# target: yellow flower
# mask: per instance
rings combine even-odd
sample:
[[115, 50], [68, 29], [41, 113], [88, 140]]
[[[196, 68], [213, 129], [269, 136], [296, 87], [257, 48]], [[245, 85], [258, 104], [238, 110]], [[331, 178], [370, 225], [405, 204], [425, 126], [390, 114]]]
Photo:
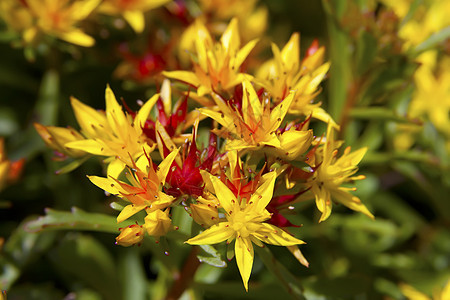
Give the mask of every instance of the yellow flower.
[[109, 157], [108, 175], [115, 177], [121, 172], [126, 164], [131, 165], [132, 161], [143, 155], [144, 151], [150, 153], [153, 148], [149, 145], [149, 141], [142, 129], [146, 121], [153, 106], [160, 95], [157, 94], [150, 98], [141, 108], [137, 114], [133, 117], [123, 112], [121, 107], [118, 103], [111, 89], [108, 85], [105, 92], [106, 104], [106, 112], [98, 111], [82, 103], [78, 100], [72, 97], [71, 102], [77, 121], [81, 128], [81, 133], [87, 138], [81, 140], [71, 141], [64, 144], [64, 147], [79, 151], [83, 151], [91, 154]]
[[240, 38], [238, 30], [238, 22], [236, 18], [233, 18], [220, 39], [220, 43], [214, 42], [205, 26], [200, 20], [196, 20], [195, 25], [195, 29], [192, 34], [195, 41], [196, 58], [193, 62], [193, 72], [189, 71], [179, 71], [163, 72], [163, 75], [185, 82], [197, 88], [197, 93], [200, 97], [213, 91], [226, 91], [241, 83], [244, 79], [244, 74], [240, 72], [240, 67], [250, 52], [257, 43], [256, 39], [249, 42], [244, 47], [240, 48]]
[[135, 32], [140, 33], [144, 30], [145, 24], [145, 17], [144, 13], [148, 11], [163, 5], [171, 1], [169, 0], [104, 0], [100, 6], [99, 9], [100, 12], [108, 15], [115, 16], [122, 15], [124, 19], [128, 22]]
[[324, 47], [318, 47], [318, 43], [315, 41], [308, 51], [308, 56], [300, 62], [300, 54], [299, 43], [300, 37], [298, 33], [294, 33], [288, 42], [281, 51], [275, 44], [272, 44], [272, 51], [274, 55], [274, 59], [268, 61], [258, 70], [256, 82], [260, 83], [271, 95], [275, 99], [277, 103], [284, 99], [293, 89], [295, 92], [295, 96], [289, 110], [290, 114], [300, 114], [313, 117], [328, 123], [330, 122], [333, 126], [337, 126], [330, 116], [320, 107], [320, 103], [315, 104], [311, 102], [320, 92], [319, 85], [324, 78], [330, 67], [330, 63], [323, 63]]
[[2, 0], [0, 3], [0, 16], [5, 22], [8, 27], [14, 31], [18, 32], [22, 32], [27, 29], [33, 26], [33, 18], [30, 11], [28, 7], [24, 5], [21, 1], [13, 0]]
[[275, 245], [284, 246], [290, 246], [305, 243], [295, 238], [279, 228], [270, 224], [263, 222], [271, 218], [271, 214], [265, 209], [272, 197], [276, 176], [275, 172], [266, 173], [262, 178], [263, 182], [247, 202], [239, 198], [236, 198], [232, 191], [217, 177], [210, 175], [210, 179], [221, 207], [225, 210], [226, 221], [214, 225], [198, 235], [185, 242], [193, 245], [214, 244], [226, 241], [229, 243], [235, 239], [235, 255], [237, 264], [246, 290], [248, 290], [248, 282], [252, 268], [254, 256], [253, 243], [262, 248], [263, 242]]
[[257, 0], [200, 0], [199, 3], [201, 12], [206, 18], [210, 20], [209, 24], [212, 30], [218, 31], [223, 30], [224, 26], [223, 21], [227, 22], [234, 17], [238, 18], [240, 31], [242, 34], [243, 40], [247, 41], [260, 36], [265, 30], [267, 26], [267, 17], [268, 13], [266, 7], [262, 6], [255, 8]]
[[218, 135], [228, 140], [225, 147], [226, 151], [235, 150], [258, 150], [265, 146], [269, 146], [268, 151], [272, 151], [286, 159], [293, 159], [308, 149], [312, 140], [312, 130], [297, 130], [294, 126], [279, 134], [277, 132], [294, 98], [294, 93], [292, 92], [279, 104], [271, 110], [270, 106], [270, 102], [267, 97], [261, 101], [258, 96], [252, 85], [247, 79], [242, 84], [243, 88], [242, 105], [240, 109], [230, 106], [218, 94], [213, 94], [213, 98], [219, 109], [220, 110], [205, 108], [198, 109], [201, 113], [208, 116], [218, 122], [223, 128], [213, 131]]
[[[450, 20], [448, 17], [448, 11], [450, 11], [450, 2], [446, 0], [434, 0], [430, 1], [421, 1], [412, 16], [399, 30], [399, 35], [405, 42], [404, 48], [408, 49], [413, 46], [416, 46], [423, 42], [433, 34], [441, 30], [450, 25]], [[403, 0], [399, 1], [395, 0], [381, 0], [384, 4], [393, 9], [396, 14], [401, 18], [405, 18], [413, 3], [413, 0]]]
[[343, 142], [334, 140], [334, 128], [329, 123], [328, 127], [326, 140], [323, 147], [316, 149], [314, 163], [316, 169], [312, 177], [308, 179], [307, 183], [315, 197], [316, 205], [319, 210], [322, 214], [319, 221], [320, 222], [324, 221], [330, 216], [332, 208], [332, 199], [344, 205], [353, 210], [361, 212], [372, 218], [373, 216], [359, 198], [351, 194], [350, 191], [354, 191], [355, 189], [340, 186], [349, 181], [364, 179], [363, 175], [357, 176], [353, 176], [358, 170], [357, 165], [361, 160], [368, 149], [365, 147], [351, 153], [351, 148], [347, 147], [341, 157], [337, 158], [338, 150]]
[[59, 38], [68, 42], [82, 46], [89, 47], [95, 45], [95, 40], [90, 36], [84, 33], [83, 31], [76, 27], [79, 22], [87, 18], [90, 13], [98, 6], [101, 0], [72, 1], [68, 0], [26, 0], [30, 13], [33, 17], [34, 21], [34, 26], [27, 28], [23, 34], [26, 42], [31, 42], [36, 36], [40, 32]]
[[[437, 129], [448, 137], [450, 137], [450, 120], [449, 116], [450, 112], [450, 58], [445, 58], [437, 63], [436, 57], [437, 53], [434, 51], [427, 51], [417, 58], [422, 65], [417, 70], [414, 75], [416, 87], [409, 109], [410, 117], [414, 118], [426, 116]], [[435, 66], [438, 66], [437, 71]]]
[[121, 246], [128, 247], [133, 245], [138, 244], [143, 240], [144, 236], [144, 231], [142, 227], [142, 226], [135, 224], [128, 226], [124, 228], [118, 228], [121, 232], [117, 238], [116, 236], [116, 244]]
[[95, 176], [87, 176], [93, 183], [104, 190], [119, 197], [123, 198], [131, 203], [123, 208], [117, 219], [118, 223], [122, 222], [143, 209], [149, 214], [154, 211], [167, 208], [175, 198], [166, 194], [162, 191], [168, 171], [179, 150], [175, 150], [168, 155], [159, 165], [155, 170], [150, 156], [143, 156], [134, 163], [132, 168], [129, 168], [126, 173], [126, 177], [129, 183], [121, 181], [114, 177], [110, 176], [106, 178]]
[[423, 293], [417, 290], [413, 287], [409, 285], [405, 284], [400, 284], [400, 289], [404, 295], [409, 300], [443, 300], [450, 299], [450, 280], [448, 280], [445, 286], [441, 289], [439, 288], [433, 291], [433, 297], [430, 297]]

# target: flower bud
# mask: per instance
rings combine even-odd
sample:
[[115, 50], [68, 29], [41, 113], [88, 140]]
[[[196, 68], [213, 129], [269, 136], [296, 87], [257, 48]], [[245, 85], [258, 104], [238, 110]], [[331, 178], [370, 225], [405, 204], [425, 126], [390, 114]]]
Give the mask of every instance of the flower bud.
[[132, 246], [132, 245], [140, 243], [143, 239], [144, 235], [144, 230], [141, 225], [134, 224], [123, 228], [118, 228], [121, 232], [117, 238], [116, 236], [116, 244], [119, 245], [126, 247]]
[[216, 206], [206, 204], [202, 203], [197, 203], [199, 204], [191, 204], [190, 206], [192, 214], [192, 218], [193, 218], [195, 222], [205, 227], [209, 227], [219, 222], [218, 211]]
[[149, 213], [145, 218], [145, 223], [143, 226], [147, 231], [148, 234], [155, 237], [165, 236], [171, 228], [172, 223], [169, 217], [169, 208], [164, 211], [160, 210], [156, 210]]

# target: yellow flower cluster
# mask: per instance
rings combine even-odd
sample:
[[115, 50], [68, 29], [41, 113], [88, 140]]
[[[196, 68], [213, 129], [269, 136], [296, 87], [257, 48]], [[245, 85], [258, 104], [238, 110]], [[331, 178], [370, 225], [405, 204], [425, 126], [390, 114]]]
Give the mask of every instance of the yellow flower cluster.
[[117, 0], [74, 0], [25, 0], [21, 1], [11, 0], [5, 0], [0, 2], [0, 16], [6, 23], [11, 31], [19, 33], [22, 37], [25, 44], [31, 44], [42, 38], [41, 35], [46, 35], [66, 41], [73, 44], [86, 47], [92, 47], [95, 43], [95, 39], [91, 36], [87, 34], [81, 28], [82, 24], [91, 14], [100, 13], [113, 16], [117, 15], [122, 16], [136, 32], [142, 32], [145, 26], [144, 12], [165, 4], [170, 0], [135, 0], [131, 1]]
[[[251, 71], [247, 70], [245, 62], [249, 59], [258, 42], [257, 38], [242, 44], [239, 24], [241, 19], [234, 17], [228, 24], [218, 40], [204, 19], [198, 18], [186, 30], [194, 46], [189, 49], [191, 62], [188, 68], [162, 72], [163, 76], [180, 81], [188, 85], [177, 84], [178, 90], [172, 90], [170, 82], [166, 78], [159, 93], [149, 98], [136, 113], [127, 107], [125, 112], [108, 85], [105, 92], [106, 110], [96, 110], [72, 97], [71, 102], [80, 130], [35, 124], [36, 129], [48, 146], [57, 152], [62, 159], [69, 158], [81, 162], [91, 156], [101, 156], [107, 167], [107, 177], [88, 176], [91, 182], [107, 192], [119, 198], [118, 205], [124, 204], [117, 218], [118, 224], [131, 218], [136, 224], [121, 228], [116, 240], [118, 245], [129, 246], [140, 243], [146, 234], [159, 239], [177, 226], [170, 214], [175, 206], [182, 206], [204, 230], [185, 242], [194, 245], [227, 243], [235, 257], [246, 291], [254, 259], [253, 243], [261, 248], [264, 243], [287, 247], [304, 264], [308, 264], [296, 246], [305, 243], [286, 230], [292, 225], [283, 214], [283, 206], [301, 201], [314, 199], [321, 214], [320, 222], [330, 217], [333, 201], [343, 204], [351, 209], [373, 217], [361, 201], [350, 193], [355, 189], [341, 185], [365, 178], [354, 174], [367, 149], [363, 148], [353, 152], [348, 146], [339, 156], [339, 150], [343, 142], [334, 140], [335, 131], [340, 128], [315, 99], [320, 92], [320, 84], [327, 74], [330, 64], [324, 61], [325, 48], [315, 41], [301, 60], [299, 34], [295, 33], [281, 50], [272, 43], [273, 58]], [[137, 14], [164, 3], [165, 1], [103, 1], [98, 11], [109, 14], [121, 14], [137, 32], [142, 31], [143, 24]], [[327, 134], [317, 139], [310, 124], [314, 119], [327, 124]], [[209, 140], [209, 145], [198, 150], [199, 135]], [[87, 1], [91, 6], [83, 10], [85, 17], [100, 3]], [[212, 124], [210, 132], [198, 129], [200, 122]], [[176, 91], [182, 96], [172, 108], [172, 95]], [[76, 22], [69, 22], [64, 28], [72, 28]], [[230, 9], [235, 6], [223, 4]]]
[[[440, 51], [436, 48], [425, 50], [414, 57], [419, 66], [414, 75], [415, 88], [412, 97], [408, 111], [409, 117], [420, 120], [422, 122], [428, 121], [445, 137], [447, 149], [450, 149], [450, 68], [450, 57], [447, 51]], [[439, 33], [439, 31], [448, 29], [450, 25], [450, 20], [447, 16], [447, 12], [450, 11], [450, 2], [444, 0], [424, 1], [420, 3], [417, 7], [411, 5], [413, 1], [405, 0], [401, 1], [381, 0], [384, 4], [393, 9], [399, 18], [405, 18], [408, 14], [412, 14], [401, 27], [398, 34], [404, 41], [404, 52], [410, 52], [434, 35]], [[414, 139], [413, 135], [417, 134], [420, 130], [418, 126], [411, 124], [399, 126], [400, 134], [394, 144], [398, 150], [402, 150], [409, 149], [414, 143]]]

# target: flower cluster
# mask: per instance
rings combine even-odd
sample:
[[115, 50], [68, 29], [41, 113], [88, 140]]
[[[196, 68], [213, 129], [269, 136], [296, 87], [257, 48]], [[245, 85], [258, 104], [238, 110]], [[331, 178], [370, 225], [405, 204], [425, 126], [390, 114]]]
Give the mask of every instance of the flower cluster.
[[[238, 17], [232, 19], [217, 41], [203, 18], [197, 18], [187, 30], [193, 44], [190, 48], [191, 62], [185, 69], [164, 71], [161, 75], [182, 82], [174, 86], [167, 78], [163, 81], [160, 91], [134, 111], [125, 104], [121, 106], [108, 85], [105, 92], [106, 111], [96, 110], [72, 97], [71, 102], [80, 130], [35, 124], [37, 130], [47, 145], [55, 151], [60, 161], [70, 157], [80, 164], [89, 157], [100, 156], [107, 167], [106, 177], [88, 176], [92, 183], [120, 199], [118, 203], [123, 205], [117, 219], [119, 224], [128, 219], [134, 220], [135, 224], [121, 228], [115, 243], [125, 246], [139, 244], [146, 234], [158, 240], [177, 227], [171, 217], [172, 208], [182, 205], [202, 231], [184, 242], [192, 245], [215, 244], [226, 241], [235, 257], [244, 285], [247, 290], [254, 257], [253, 244], [262, 247], [264, 243], [288, 247], [303, 264], [307, 263], [296, 246], [305, 242], [297, 238], [297, 230], [286, 230], [301, 224], [292, 224], [284, 214], [289, 206], [293, 208], [296, 203], [314, 199], [321, 214], [319, 221], [325, 221], [331, 214], [333, 201], [373, 218], [372, 214], [352, 192], [355, 188], [343, 185], [365, 177], [355, 175], [367, 148], [351, 152], [350, 146], [340, 153], [343, 141], [335, 140], [335, 132], [340, 128], [315, 99], [320, 92], [320, 83], [326, 77], [330, 64], [324, 61], [325, 48], [314, 41], [307, 51], [304, 58], [300, 60], [299, 35], [295, 32], [282, 50], [272, 43], [273, 59], [259, 64], [252, 70], [246, 68], [246, 61], [258, 59], [251, 54], [258, 42], [256, 38], [244, 44], [241, 39]], [[124, 17], [138, 33], [143, 25], [137, 13], [152, 7], [136, 4], [116, 11], [112, 9], [130, 3], [106, 1], [101, 4], [101, 11], [110, 14], [123, 13]], [[311, 124], [322, 121], [327, 127], [326, 134], [316, 135]], [[172, 106], [172, 94], [178, 94], [181, 98]], [[211, 126], [209, 132], [199, 129], [200, 125]], [[201, 144], [200, 140], [210, 142], [207, 146]], [[166, 1], [155, 1], [159, 5]]]

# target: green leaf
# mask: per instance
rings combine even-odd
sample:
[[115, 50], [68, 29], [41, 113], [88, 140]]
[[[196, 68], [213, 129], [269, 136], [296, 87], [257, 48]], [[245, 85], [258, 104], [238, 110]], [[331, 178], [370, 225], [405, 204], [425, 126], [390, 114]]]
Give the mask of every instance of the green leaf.
[[0, 274], [0, 289], [9, 289], [20, 276], [23, 270], [28, 264], [37, 259], [44, 253], [47, 253], [55, 238], [55, 233], [41, 233], [43, 234], [30, 233], [24, 230], [24, 226], [28, 220], [24, 220], [12, 233], [6, 242], [0, 254], [0, 264], [2, 271]]
[[200, 248], [204, 250], [207, 254], [210, 254], [210, 256], [198, 255], [197, 256], [200, 261], [208, 264], [213, 266], [223, 268], [227, 266], [227, 262], [222, 259], [220, 254], [213, 246], [207, 245], [200, 245]]
[[51, 253], [50, 258], [56, 267], [62, 272], [67, 275], [75, 276], [79, 280], [85, 283], [103, 295], [104, 299], [112, 300], [117, 299], [122, 299], [120, 286], [113, 258], [106, 248], [94, 238], [90, 236], [77, 233], [69, 233], [60, 243], [58, 247]]
[[393, 121], [401, 123], [414, 123], [413, 121], [403, 116], [398, 115], [396, 112], [389, 108], [383, 107], [359, 107], [357, 108], [353, 108], [350, 113], [350, 116], [354, 118], [361, 119], [370, 120], [374, 120]]
[[449, 38], [450, 38], [450, 26], [448, 26], [433, 34], [426, 40], [414, 48], [413, 53], [416, 55], [420, 54], [420, 53], [435, 47], [439, 44], [442, 43]]
[[54, 230], [85, 230], [114, 233], [117, 233], [119, 227], [125, 227], [132, 224], [132, 221], [128, 221], [122, 222], [120, 226], [117, 225], [116, 217], [98, 213], [88, 213], [78, 208], [73, 207], [71, 212], [59, 211], [48, 208], [45, 209], [46, 215], [37, 218], [37, 219], [30, 221], [25, 224], [25, 230], [32, 232], [36, 232]]
[[147, 299], [147, 286], [146, 275], [143, 266], [141, 257], [139, 251], [136, 247], [123, 248], [120, 252], [119, 268], [119, 272], [123, 288], [123, 295], [122, 299], [128, 299], [143, 300]]
[[374, 63], [375, 58], [377, 53], [378, 47], [376, 38], [370, 33], [368, 31], [362, 30], [359, 35], [359, 38], [357, 39], [356, 52], [356, 64], [357, 74], [360, 75], [364, 74]]
[[60, 175], [68, 173], [76, 169], [77, 168], [90, 158], [91, 156], [90, 157], [89, 155], [82, 158], [78, 159], [72, 161], [55, 172], [58, 175]]

